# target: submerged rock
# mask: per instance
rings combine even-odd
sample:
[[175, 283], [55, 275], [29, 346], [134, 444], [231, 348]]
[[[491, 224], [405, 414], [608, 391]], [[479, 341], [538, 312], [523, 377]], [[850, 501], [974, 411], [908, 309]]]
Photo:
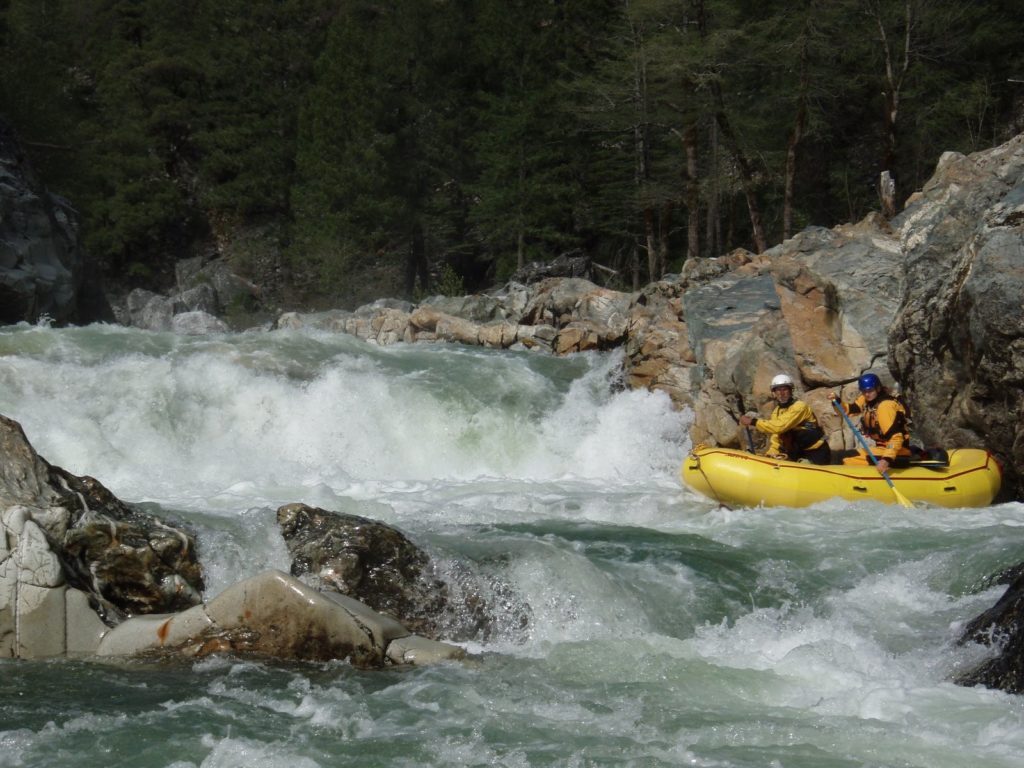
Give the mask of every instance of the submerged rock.
[[964, 629], [959, 640], [961, 644], [971, 642], [993, 647], [998, 651], [996, 655], [956, 678], [957, 683], [968, 686], [981, 685], [1014, 694], [1024, 693], [1024, 576], [1021, 564], [1005, 572], [1012, 580], [1004, 594], [993, 607], [971, 620]]
[[360, 600], [378, 611], [389, 614], [420, 634], [436, 637], [437, 631], [433, 618], [443, 610], [447, 600], [444, 584], [429, 575], [429, 558], [400, 531], [388, 525], [358, 516], [332, 512], [299, 504], [288, 504], [277, 509], [277, 520], [292, 559], [291, 572], [295, 577], [312, 576], [322, 587]]

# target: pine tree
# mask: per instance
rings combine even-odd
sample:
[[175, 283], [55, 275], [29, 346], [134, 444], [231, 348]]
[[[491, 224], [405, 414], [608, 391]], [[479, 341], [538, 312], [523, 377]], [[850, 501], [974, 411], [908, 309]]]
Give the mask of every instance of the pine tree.
[[469, 146], [481, 171], [478, 180], [468, 188], [473, 200], [470, 218], [497, 267], [497, 279], [505, 279], [513, 268], [522, 268], [529, 260], [547, 260], [576, 244], [572, 223], [573, 200], [577, 195], [568, 151], [571, 133], [565, 130], [565, 113], [560, 104], [562, 66], [564, 62], [566, 19], [555, 5], [545, 0], [493, 0], [482, 4], [474, 30], [476, 58], [488, 75], [474, 111], [474, 134]]
[[[292, 253], [296, 265], [308, 275], [325, 274], [330, 282], [350, 297], [399, 285], [405, 295], [428, 288], [431, 199], [446, 179], [439, 162], [447, 155], [445, 127], [450, 124], [445, 106], [452, 100], [435, 62], [446, 53], [445, 35], [460, 18], [459, 3], [434, 4], [428, 1], [382, 3], [348, 0], [335, 18], [315, 74], [316, 81], [304, 105], [298, 154], [299, 176], [295, 191], [296, 238]], [[367, 276], [376, 274], [381, 284], [366, 283]]]

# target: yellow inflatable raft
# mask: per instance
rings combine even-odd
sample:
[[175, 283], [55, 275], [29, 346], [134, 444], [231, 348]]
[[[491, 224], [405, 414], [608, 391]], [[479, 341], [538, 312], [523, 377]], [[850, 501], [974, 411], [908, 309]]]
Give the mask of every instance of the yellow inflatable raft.
[[[894, 504], [896, 500], [892, 490], [874, 466], [816, 465], [773, 459], [733, 449], [697, 445], [683, 461], [681, 472], [683, 483], [706, 496], [725, 505], [802, 507], [834, 497], [850, 500], [871, 500]], [[1001, 486], [1001, 467], [990, 453], [981, 449], [949, 449], [949, 465], [913, 465], [906, 468], [889, 470], [889, 476], [901, 493], [913, 502], [944, 507], [980, 507], [990, 505]]]

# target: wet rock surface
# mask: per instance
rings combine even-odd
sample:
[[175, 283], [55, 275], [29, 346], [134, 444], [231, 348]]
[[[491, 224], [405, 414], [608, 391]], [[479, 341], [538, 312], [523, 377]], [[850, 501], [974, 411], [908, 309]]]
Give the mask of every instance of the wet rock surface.
[[36, 454], [18, 423], [0, 415], [0, 454], [4, 459], [0, 473], [0, 509], [17, 508], [41, 530], [61, 565], [66, 584], [87, 594], [106, 622], [113, 624], [128, 616], [175, 611], [200, 603], [204, 584], [193, 532], [181, 525], [161, 520], [123, 503], [97, 480], [88, 476], [78, 477], [57, 466], [51, 465]]
[[292, 560], [291, 574], [323, 590], [332, 590], [359, 600], [379, 612], [392, 616], [415, 633], [431, 639], [445, 638], [453, 640], [486, 639], [497, 631], [523, 629], [529, 622], [529, 611], [500, 580], [476, 572], [465, 564], [450, 565], [443, 575], [428, 553], [410, 540], [404, 533], [386, 524], [355, 515], [329, 511], [296, 503], [280, 507], [276, 516]]
[[[394, 528], [361, 518], [345, 517], [295, 504], [281, 508], [282, 526], [298, 554], [295, 571], [308, 575], [313, 569], [327, 589], [318, 590], [273, 569], [232, 585], [204, 604], [203, 577], [193, 533], [120, 501], [93, 477], [77, 477], [37, 455], [18, 423], [0, 415], [0, 615], [0, 658], [43, 658], [59, 656], [147, 656], [153, 658], [195, 658], [217, 653], [289, 661], [345, 660], [365, 668], [395, 664], [425, 664], [465, 658], [463, 649], [415, 633], [394, 618], [398, 613], [435, 634], [438, 627], [429, 611], [445, 612], [443, 584], [426, 576], [429, 558]], [[344, 592], [359, 593], [388, 611], [383, 614]]]
[[994, 583], [1009, 583], [1006, 591], [994, 606], [973, 619], [964, 628], [959, 639], [959, 644], [976, 643], [991, 647], [996, 651], [994, 656], [956, 678], [956, 682], [965, 686], [981, 685], [1014, 694], [1024, 693], [1024, 562], [993, 576]]

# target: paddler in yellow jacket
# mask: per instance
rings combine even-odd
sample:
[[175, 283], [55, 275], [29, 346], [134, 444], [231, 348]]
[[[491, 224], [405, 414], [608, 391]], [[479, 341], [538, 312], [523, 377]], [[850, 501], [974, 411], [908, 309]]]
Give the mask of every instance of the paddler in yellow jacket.
[[[830, 395], [831, 401], [840, 403], [846, 413], [851, 416], [860, 415], [860, 431], [864, 437], [874, 442], [872, 453], [876, 458], [879, 471], [884, 474], [893, 466], [905, 466], [910, 456], [907, 409], [882, 384], [878, 376], [873, 373], [866, 373], [858, 379], [858, 387], [861, 393], [852, 404], [841, 403], [835, 392]], [[867, 452], [859, 447], [856, 455], [843, 458], [843, 464], [864, 465], [871, 463]]]
[[831, 459], [830, 449], [820, 426], [811, 408], [802, 401], [793, 398], [794, 385], [791, 376], [780, 374], [773, 378], [770, 389], [777, 403], [770, 417], [766, 419], [759, 418], [754, 414], [745, 414], [738, 419], [743, 426], [752, 426], [760, 432], [770, 435], [767, 455], [774, 458], [785, 458], [791, 461], [806, 459], [815, 464], [829, 464]]

